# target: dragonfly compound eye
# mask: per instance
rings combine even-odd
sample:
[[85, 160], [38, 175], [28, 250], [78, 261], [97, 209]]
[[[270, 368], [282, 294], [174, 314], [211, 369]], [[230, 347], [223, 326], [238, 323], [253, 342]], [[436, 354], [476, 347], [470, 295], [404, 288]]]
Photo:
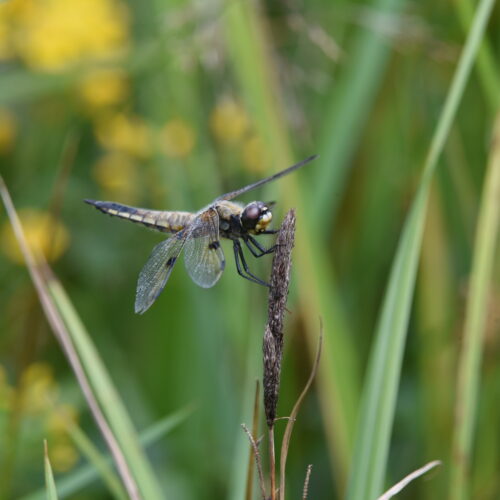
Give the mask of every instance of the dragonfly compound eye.
[[251, 231], [259, 232], [264, 231], [271, 221], [272, 219], [272, 214], [267, 205], [262, 202], [250, 202], [244, 209], [241, 215], [241, 222], [244, 228]]

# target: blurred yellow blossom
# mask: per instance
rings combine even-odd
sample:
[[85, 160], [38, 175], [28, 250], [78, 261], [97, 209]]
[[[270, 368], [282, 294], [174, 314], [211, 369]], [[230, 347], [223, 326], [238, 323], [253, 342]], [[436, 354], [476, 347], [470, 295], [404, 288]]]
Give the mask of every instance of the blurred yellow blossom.
[[33, 363], [24, 371], [21, 378], [21, 382], [23, 401], [23, 411], [30, 414], [43, 412], [52, 409], [53, 405], [56, 400], [58, 391], [51, 367], [45, 363]]
[[[68, 427], [77, 423], [78, 417], [76, 408], [59, 400], [59, 385], [54, 377], [51, 366], [42, 362], [35, 362], [26, 367], [21, 375], [19, 385], [15, 390], [7, 385], [4, 368], [0, 364], [0, 409], [10, 409], [10, 402], [13, 397], [19, 398], [23, 417], [27, 423], [37, 423], [33, 427], [35, 432], [39, 429], [41, 433], [40, 439], [47, 438], [51, 444], [50, 450], [54, 469], [61, 472], [69, 470], [77, 463], [79, 457], [76, 449], [71, 442], [68, 432]], [[6, 393], [10, 399], [5, 400]]]
[[102, 189], [107, 197], [119, 199], [125, 203], [134, 204], [137, 198], [138, 177], [136, 165], [129, 156], [119, 152], [111, 152], [101, 157], [94, 166], [92, 173], [96, 181]]
[[[52, 261], [57, 260], [68, 248], [70, 239], [68, 231], [63, 224], [57, 221], [48, 213], [32, 209], [24, 209], [19, 211], [19, 215], [29, 246], [33, 251], [35, 256], [43, 254], [47, 260]], [[0, 241], [2, 251], [13, 261], [17, 263], [24, 264], [24, 259], [10, 224], [7, 220], [0, 231]]]
[[69, 426], [77, 423], [78, 419], [78, 414], [75, 408], [67, 404], [59, 404], [54, 410], [49, 413], [46, 423], [46, 427], [49, 432], [53, 434], [66, 434]]
[[262, 141], [259, 137], [254, 135], [245, 140], [242, 149], [242, 159], [245, 166], [250, 170], [258, 173], [262, 173], [268, 158]]
[[172, 119], [164, 125], [160, 132], [159, 140], [162, 151], [168, 156], [174, 158], [181, 158], [190, 154], [194, 147], [195, 141], [195, 133], [192, 127], [185, 121], [181, 119]]
[[45, 427], [48, 433], [51, 444], [51, 448], [50, 452], [53, 469], [59, 472], [64, 472], [72, 468], [77, 463], [79, 456], [77, 451], [70, 439], [70, 429], [78, 424], [78, 414], [76, 410], [73, 406], [62, 403], [51, 408], [47, 413]]
[[129, 87], [126, 73], [121, 69], [115, 68], [92, 71], [83, 78], [79, 86], [79, 93], [82, 100], [93, 109], [111, 106], [122, 102], [128, 97], [129, 91]]
[[246, 112], [241, 104], [229, 98], [225, 98], [219, 102], [212, 112], [210, 119], [210, 124], [212, 131], [217, 139], [222, 142], [236, 142], [242, 139], [248, 128], [249, 124], [249, 120]]
[[149, 127], [141, 118], [137, 116], [118, 113], [108, 116], [100, 118], [97, 122], [96, 127], [96, 134], [98, 139], [102, 146], [113, 151], [117, 151], [129, 154], [136, 157], [143, 158], [148, 157], [151, 153], [151, 133]]
[[16, 134], [16, 123], [14, 115], [8, 111], [4, 109], [0, 109], [0, 154], [10, 151], [14, 143], [15, 138]]
[[126, 48], [129, 34], [128, 10], [120, 0], [11, 0], [14, 29], [14, 40], [16, 53], [31, 67], [50, 71], [59, 70], [68, 65], [87, 60], [107, 58]]
[[11, 42], [11, 31], [9, 23], [9, 9], [6, 4], [0, 4], [0, 60], [5, 60], [10, 58], [13, 54]]
[[66, 472], [75, 466], [78, 460], [79, 456], [77, 451], [70, 441], [67, 439], [61, 439], [54, 442], [49, 449], [50, 453], [50, 458], [53, 469], [58, 472]]

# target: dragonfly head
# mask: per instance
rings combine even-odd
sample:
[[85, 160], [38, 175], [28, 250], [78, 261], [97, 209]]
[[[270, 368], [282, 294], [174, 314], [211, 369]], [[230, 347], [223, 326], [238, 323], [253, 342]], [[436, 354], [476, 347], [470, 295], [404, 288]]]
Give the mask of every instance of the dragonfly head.
[[272, 219], [272, 213], [269, 207], [270, 207], [271, 203], [266, 203], [258, 201], [254, 201], [245, 206], [241, 214], [240, 218], [242, 226], [248, 231], [258, 234], [266, 230]]

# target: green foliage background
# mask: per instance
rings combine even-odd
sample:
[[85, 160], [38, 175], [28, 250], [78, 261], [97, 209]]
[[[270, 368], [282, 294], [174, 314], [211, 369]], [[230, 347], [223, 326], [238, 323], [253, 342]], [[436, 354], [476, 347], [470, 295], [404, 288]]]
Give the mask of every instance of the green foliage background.
[[[13, 117], [12, 136], [0, 154], [0, 169], [18, 210], [27, 207], [54, 214], [69, 232], [69, 247], [52, 265], [96, 345], [137, 429], [142, 429], [188, 405], [193, 412], [147, 451], [166, 498], [243, 498], [249, 445], [239, 423], [251, 423], [255, 379], [261, 377], [261, 342], [266, 316], [266, 291], [236, 276], [230, 245], [226, 245], [227, 269], [217, 286], [207, 291], [196, 287], [179, 264], [157, 303], [143, 316], [133, 315], [133, 304], [137, 275], [161, 235], [101, 215], [82, 203], [82, 199], [121, 195], [112, 181], [103, 182], [95, 164], [113, 149], [97, 135], [99, 119], [107, 113], [136, 116], [153, 137], [143, 153], [135, 151], [138, 129], [116, 149], [128, 166], [109, 170], [125, 186], [121, 193], [139, 206], [195, 211], [221, 193], [238, 187], [318, 152], [322, 157], [298, 172], [254, 194], [260, 199], [276, 201], [275, 224], [289, 207], [297, 207], [298, 228], [279, 412], [286, 417], [308, 377], [318, 335], [320, 314], [325, 320], [325, 346], [317, 382], [304, 404], [295, 427], [287, 470], [289, 496], [300, 497], [307, 464], [314, 463], [309, 498], [343, 498], [352, 462], [359, 405], [375, 331], [401, 231], [418, 186], [423, 164], [474, 12], [467, 2], [398, 2], [394, 0], [291, 3], [128, 1], [128, 49], [109, 60], [86, 59], [56, 70], [34, 67], [20, 55], [5, 59], [0, 65], [0, 107]], [[442, 459], [442, 467], [409, 487], [399, 498], [440, 499], [449, 496], [458, 370], [478, 214], [500, 91], [498, 84], [500, 28], [498, 5], [488, 26], [480, 64], [470, 78], [433, 180], [401, 375], [387, 470], [387, 487], [430, 460]], [[78, 412], [80, 427], [100, 449], [105, 449], [71, 372], [44, 319], [26, 269], [9, 258], [6, 212], [0, 212], [2, 231], [0, 313], [0, 498], [19, 498], [44, 487], [43, 438], [52, 452], [50, 414], [65, 403]], [[476, 499], [494, 499], [500, 495], [499, 425], [499, 261], [497, 252], [491, 277], [477, 407], [477, 424], [466, 496]], [[94, 109], [79, 96], [82, 82], [95, 68], [120, 68], [129, 89], [125, 97], [103, 109]], [[50, 366], [51, 403], [27, 411], [25, 371], [40, 362]], [[233, 120], [248, 116], [246, 132], [231, 142], [213, 128], [214, 115], [227, 98], [239, 105]], [[95, 482], [68, 497], [78, 499], [111, 497], [103, 483]], [[270, 262], [250, 262], [259, 276], [266, 276]], [[59, 474], [51, 456], [56, 485], [81, 464]], [[165, 124], [180, 124], [180, 135], [167, 135]], [[52, 434], [68, 448], [75, 441]], [[195, 138], [192, 146], [181, 149], [186, 136]], [[224, 132], [230, 136], [235, 125], [230, 119]], [[285, 425], [277, 424], [278, 441]]]

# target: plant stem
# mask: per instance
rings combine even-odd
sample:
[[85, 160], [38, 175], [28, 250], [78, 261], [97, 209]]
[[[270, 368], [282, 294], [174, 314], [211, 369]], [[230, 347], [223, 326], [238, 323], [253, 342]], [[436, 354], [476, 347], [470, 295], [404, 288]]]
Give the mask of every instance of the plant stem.
[[275, 455], [274, 432], [274, 423], [269, 429], [269, 445], [270, 467], [270, 474], [271, 500], [276, 500], [276, 466]]

